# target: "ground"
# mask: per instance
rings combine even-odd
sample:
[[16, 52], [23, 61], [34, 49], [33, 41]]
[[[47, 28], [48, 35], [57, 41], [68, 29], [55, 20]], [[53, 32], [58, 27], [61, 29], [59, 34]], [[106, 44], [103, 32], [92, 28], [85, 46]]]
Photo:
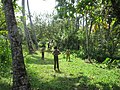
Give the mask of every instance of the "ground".
[[71, 62], [67, 62], [64, 57], [64, 53], [59, 56], [59, 60], [60, 68], [61, 72], [55, 72], [53, 68], [53, 56], [51, 53], [45, 52], [45, 60], [42, 60], [41, 58], [41, 54], [38, 50], [36, 53], [36, 54], [31, 55], [27, 55], [25, 58], [27, 69], [31, 84], [33, 90], [70, 90], [120, 90], [120, 70], [115, 68], [111, 69], [104, 68], [104, 65], [100, 64], [98, 64], [92, 63], [94, 64], [87, 63], [83, 60], [79, 58], [75, 58], [72, 54], [71, 57]]

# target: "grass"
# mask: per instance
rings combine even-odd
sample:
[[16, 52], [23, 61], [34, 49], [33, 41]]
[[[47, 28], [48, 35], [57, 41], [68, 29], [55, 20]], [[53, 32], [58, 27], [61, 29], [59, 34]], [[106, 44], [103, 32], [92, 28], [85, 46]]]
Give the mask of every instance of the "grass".
[[26, 64], [28, 72], [28, 73], [32, 87], [33, 90], [120, 90], [120, 70], [118, 69], [111, 69], [109, 70], [104, 68], [100, 68], [100, 65], [98, 64], [92, 64], [86, 63], [82, 60], [73, 56], [71, 58], [71, 62], [67, 62], [62, 54], [59, 57], [59, 61], [61, 73], [54, 72], [53, 67], [53, 58], [52, 54], [48, 53], [45, 53], [45, 60], [42, 60], [41, 58], [41, 54], [38, 50], [36, 53], [36, 54], [26, 56]]
[[[25, 62], [27, 70], [31, 85], [32, 89], [33, 90], [120, 90], [120, 69], [115, 68], [111, 69], [103, 68], [100, 66], [103, 64], [98, 64], [92, 63], [94, 64], [85, 63], [84, 60], [79, 59], [81, 58], [76, 58], [73, 56], [71, 56], [71, 62], [67, 62], [65, 59], [63, 54], [62, 53], [59, 57], [60, 70], [62, 71], [60, 73], [53, 70], [53, 55], [50, 53], [46, 52], [45, 55], [45, 60], [42, 60], [41, 57], [41, 53], [38, 51], [36, 51], [36, 53], [32, 55], [28, 55], [24, 56], [25, 58]], [[11, 81], [9, 74], [5, 74], [8, 75], [4, 77], [0, 75], [0, 90], [10, 90]], [[5, 88], [6, 87], [8, 88]]]

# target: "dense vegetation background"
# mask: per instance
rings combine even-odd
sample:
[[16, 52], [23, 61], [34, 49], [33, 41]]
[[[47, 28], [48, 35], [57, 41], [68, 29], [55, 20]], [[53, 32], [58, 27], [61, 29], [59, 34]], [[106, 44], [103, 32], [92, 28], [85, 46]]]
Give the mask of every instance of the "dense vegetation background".
[[[0, 90], [9, 90], [11, 87], [14, 90], [19, 90], [14, 88], [17, 86], [17, 81], [19, 86], [24, 84], [24, 79], [21, 79], [21, 74], [26, 80], [26, 84], [27, 86], [29, 81], [32, 89], [35, 90], [39, 89], [42, 90], [100, 90], [119, 90], [120, 88], [120, 44], [120, 14], [119, 16], [120, 10], [120, 0], [56, 0], [57, 4], [55, 8], [57, 13], [50, 14], [38, 15], [30, 13], [29, 1], [27, 0], [28, 14], [26, 14], [25, 7], [25, 2], [26, 1], [22, 0], [22, 7], [18, 6], [16, 0], [2, 0], [0, 4]], [[60, 62], [61, 73], [55, 73], [53, 70], [53, 56], [50, 54], [56, 44], [58, 46], [62, 54], [59, 56]], [[66, 62], [65, 57], [65, 52], [68, 47], [71, 51], [71, 62]], [[45, 53], [45, 59], [46, 60], [42, 61], [41, 56], [41, 48], [43, 45], [46, 46]], [[23, 84], [21, 84], [14, 78], [19, 78]], [[8, 12], [10, 8], [14, 13]], [[48, 43], [50, 44], [50, 48], [48, 48]], [[15, 24], [15, 28], [9, 28], [14, 26]], [[21, 15], [16, 14], [21, 12]], [[12, 13], [8, 15], [7, 13]], [[13, 5], [13, 9], [11, 8]], [[15, 74], [19, 72], [19, 74]], [[15, 71], [18, 70], [18, 72]], [[27, 69], [27, 75], [26, 71]]]

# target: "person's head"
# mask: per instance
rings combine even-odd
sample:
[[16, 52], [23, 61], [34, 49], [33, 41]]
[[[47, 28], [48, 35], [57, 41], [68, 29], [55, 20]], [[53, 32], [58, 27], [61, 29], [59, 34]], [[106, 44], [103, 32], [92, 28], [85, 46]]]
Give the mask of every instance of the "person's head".
[[57, 49], [57, 46], [55, 46], [54, 49]]
[[66, 49], [69, 50], [69, 48]]

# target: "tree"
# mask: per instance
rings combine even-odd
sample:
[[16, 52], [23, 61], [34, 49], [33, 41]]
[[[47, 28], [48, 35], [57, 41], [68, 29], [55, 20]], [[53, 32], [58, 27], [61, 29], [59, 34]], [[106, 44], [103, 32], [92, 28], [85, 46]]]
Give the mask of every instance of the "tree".
[[22, 50], [21, 39], [20, 35], [19, 34], [17, 25], [14, 13], [14, 10], [12, 0], [2, 0], [3, 5], [5, 13], [5, 17], [7, 26], [8, 32], [9, 37], [11, 46], [12, 59], [13, 73], [13, 85], [12, 90], [30, 90], [30, 84], [28, 80], [27, 74], [25, 66], [24, 61]]
[[30, 10], [29, 5], [29, 1], [27, 0], [28, 13], [29, 13], [30, 24], [32, 31], [32, 39], [34, 44], [35, 44], [37, 50], [38, 48], [38, 44], [35, 31], [33, 30], [34, 28], [33, 27], [33, 23], [32, 22]]
[[22, 21], [24, 25], [24, 30], [25, 34], [28, 47], [29, 52], [30, 54], [33, 53], [33, 49], [32, 42], [31, 38], [30, 33], [26, 25], [25, 10], [25, 0], [22, 0], [22, 15], [23, 13]]

